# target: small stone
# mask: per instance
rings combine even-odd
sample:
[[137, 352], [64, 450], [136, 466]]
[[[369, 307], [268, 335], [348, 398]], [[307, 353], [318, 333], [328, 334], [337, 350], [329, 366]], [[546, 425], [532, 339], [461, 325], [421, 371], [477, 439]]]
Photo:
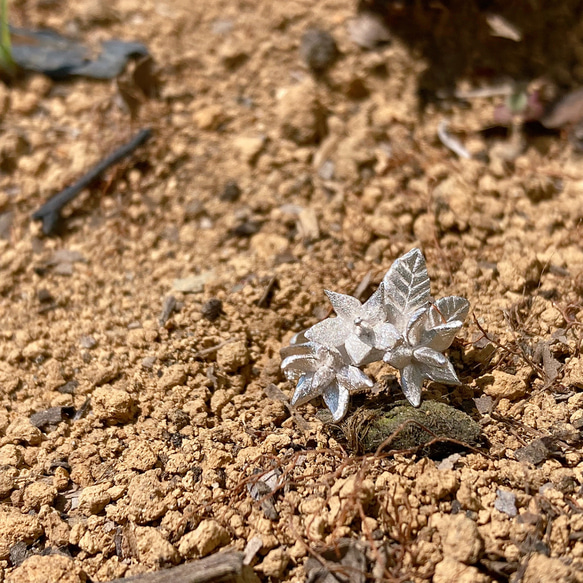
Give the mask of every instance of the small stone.
[[326, 135], [326, 112], [318, 100], [315, 84], [309, 80], [300, 84], [287, 88], [280, 98], [278, 109], [280, 124], [280, 132], [283, 138], [288, 139], [299, 145], [310, 145], [318, 142]]
[[374, 490], [374, 483], [369, 479], [362, 480], [356, 473], [345, 480], [338, 492], [340, 499], [350, 499], [356, 496], [364, 504], [368, 503], [372, 498]]
[[217, 522], [213, 520], [203, 520], [195, 530], [183, 536], [180, 542], [179, 549], [180, 554], [185, 558], [202, 557], [206, 556], [215, 550], [227, 544], [230, 540], [228, 532]]
[[530, 464], [537, 465], [545, 461], [553, 455], [552, 438], [548, 438], [537, 438], [527, 445], [516, 450], [514, 455], [518, 461], [532, 463]]
[[28, 545], [21, 541], [16, 543], [10, 550], [10, 561], [12, 566], [16, 567], [20, 565], [33, 553], [28, 549]]
[[573, 576], [571, 568], [564, 563], [558, 558], [551, 558], [543, 554], [536, 553], [530, 556], [526, 569], [522, 578], [522, 583], [572, 583], [577, 580]]
[[424, 460], [422, 470], [418, 478], [415, 483], [415, 487], [418, 493], [422, 496], [426, 496], [433, 500], [440, 500], [455, 493], [459, 487], [459, 483], [455, 471], [449, 470], [437, 470], [432, 461]]
[[509, 374], [499, 370], [494, 370], [492, 373], [479, 378], [476, 381], [477, 385], [482, 388], [485, 394], [495, 399], [504, 398], [511, 400], [522, 397], [526, 392], [527, 386], [524, 380], [518, 376]]
[[211, 322], [217, 320], [223, 312], [223, 304], [221, 300], [216, 298], [211, 298], [202, 306], [201, 311], [202, 316]]
[[40, 359], [44, 359], [50, 355], [50, 351], [48, 349], [46, 341], [42, 340], [37, 340], [29, 343], [25, 346], [22, 352], [23, 357], [29, 360], [36, 361]]
[[360, 47], [371, 50], [376, 48], [381, 44], [389, 42], [391, 39], [389, 31], [379, 15], [369, 12], [363, 12], [355, 18], [349, 21], [348, 26], [348, 33], [352, 41]]
[[119, 377], [121, 373], [121, 369], [120, 365], [116, 361], [112, 365], [108, 366], [100, 366], [95, 370], [91, 376], [91, 383], [93, 387], [97, 387], [108, 383]]
[[326, 181], [334, 179], [335, 169], [335, 163], [331, 160], [326, 160], [318, 167], [318, 175], [322, 180]]
[[38, 299], [40, 303], [50, 303], [54, 301], [54, 298], [50, 292], [50, 291], [45, 288], [42, 288], [37, 291], [37, 299]]
[[226, 34], [232, 31], [233, 27], [233, 21], [228, 19], [218, 19], [213, 21], [211, 27], [211, 31], [213, 34], [222, 35]]
[[65, 383], [66, 384], [60, 386], [56, 389], [59, 393], [72, 395], [75, 394], [75, 390], [78, 386], [79, 385], [78, 381], [74, 380], [72, 380]]
[[233, 142], [233, 146], [239, 153], [241, 159], [250, 165], [253, 165], [257, 160], [265, 144], [266, 140], [265, 136], [238, 136]]
[[8, 212], [0, 213], [0, 240], [10, 240], [11, 236], [11, 231], [12, 221], [14, 216], [14, 212], [9, 211]]
[[198, 128], [202, 130], [212, 131], [217, 129], [226, 121], [226, 117], [221, 106], [216, 104], [214, 104], [203, 108], [194, 113], [193, 119]]
[[457, 583], [490, 583], [491, 579], [487, 576], [479, 572], [477, 568], [472, 566], [468, 566], [450, 557], [446, 557], [436, 565], [434, 575], [432, 579], [433, 583], [451, 583], [454, 581]]
[[79, 495], [78, 504], [79, 511], [86, 516], [90, 516], [102, 512], [107, 505], [112, 500], [108, 489], [112, 486], [108, 481], [94, 486], [89, 486], [82, 489]]
[[498, 280], [504, 290], [520, 293], [527, 288], [533, 288], [539, 283], [543, 268], [542, 264], [538, 259], [534, 251], [525, 248], [522, 253], [515, 253], [511, 254], [503, 260], [498, 262], [497, 267], [499, 274]]
[[238, 237], [250, 237], [256, 234], [260, 231], [262, 225], [262, 221], [246, 220], [230, 230], [228, 234]]
[[232, 180], [226, 183], [224, 187], [222, 192], [219, 197], [221, 201], [228, 202], [236, 202], [239, 198], [241, 194], [241, 190], [239, 186], [236, 181]]
[[163, 391], [167, 391], [177, 386], [181, 386], [185, 384], [187, 379], [187, 371], [183, 365], [172, 365], [165, 370], [158, 382], [158, 388]]
[[12, 95], [12, 99], [11, 108], [13, 112], [27, 116], [33, 113], [37, 107], [40, 100], [38, 96], [31, 92], [14, 91]]
[[32, 543], [43, 534], [43, 529], [37, 517], [32, 515], [23, 514], [18, 510], [10, 507], [2, 506], [0, 509], [0, 560], [5, 560], [9, 558], [10, 550], [15, 543], [21, 541], [27, 543]]
[[156, 361], [157, 360], [155, 356], [150, 356], [146, 357], [142, 360], [141, 365], [144, 369], [148, 370], [152, 369]]
[[10, 466], [16, 468], [19, 466], [22, 461], [22, 447], [12, 444], [6, 444], [0, 448], [0, 466]]
[[166, 540], [157, 528], [150, 527], [136, 526], [134, 532], [137, 553], [139, 561], [149, 567], [162, 567], [171, 564], [175, 564], [179, 562], [180, 558], [179, 554], [173, 545]]
[[302, 58], [313, 72], [318, 73], [323, 73], [335, 62], [338, 57], [338, 49], [335, 41], [333, 37], [329, 32], [318, 29], [309, 29], [303, 34], [300, 45], [300, 54]]
[[497, 489], [496, 494], [496, 499], [494, 503], [494, 507], [499, 511], [504, 513], [510, 516], [516, 516], [518, 512], [516, 506], [516, 495], [512, 492]]
[[84, 583], [86, 580], [86, 575], [76, 563], [71, 558], [64, 555], [55, 553], [48, 555], [33, 555], [25, 560], [7, 579], [7, 583]]
[[583, 388], [583, 358], [579, 357], [573, 357], [565, 364], [564, 369], [563, 383], [569, 386], [573, 386], [580, 389]]
[[42, 440], [42, 434], [40, 430], [31, 423], [29, 419], [23, 417], [19, 417], [12, 422], [6, 429], [6, 437], [15, 443], [24, 443], [30, 445], [38, 445]]
[[66, 249], [59, 249], [54, 252], [48, 260], [47, 263], [49, 265], [56, 265], [62, 263], [66, 263], [85, 262], [86, 260], [84, 256], [79, 252], [74, 250]]
[[93, 412], [97, 418], [112, 423], [125, 423], [131, 420], [135, 413], [135, 404], [131, 395], [123, 390], [117, 389], [107, 386], [98, 387], [93, 391], [93, 395], [91, 403]]
[[135, 476], [130, 482], [127, 493], [129, 498], [129, 503], [127, 511], [129, 518], [138, 524], [144, 524], [161, 518], [167, 512], [167, 504], [164, 499], [165, 493], [162, 485], [159, 479], [157, 470], [149, 470], [142, 474]]
[[170, 318], [175, 310], [177, 305], [177, 301], [174, 295], [168, 295], [164, 300], [161, 313], [159, 317], [158, 322], [159, 326], [163, 327], [167, 322]]
[[455, 515], [435, 515], [435, 521], [441, 537], [444, 557], [445, 556], [466, 564], [475, 564], [479, 559], [483, 549], [483, 542], [475, 522], [463, 514]]
[[91, 336], [82, 336], [80, 339], [79, 343], [81, 347], [87, 350], [93, 349], [97, 345], [97, 341]]
[[158, 457], [147, 442], [138, 442], [128, 449], [124, 458], [125, 463], [128, 468], [140, 471], [145, 471], [153, 468], [158, 461]]
[[188, 293], [199, 293], [203, 291], [205, 285], [211, 278], [213, 274], [212, 271], [206, 271], [199, 274], [189, 276], [185, 278], [175, 280], [173, 286], [173, 290], [177, 292]]
[[272, 550], [268, 553], [260, 564], [255, 567], [257, 571], [262, 572], [265, 577], [277, 580], [281, 578], [288, 565], [290, 559], [286, 549], [279, 547]]
[[57, 491], [61, 492], [67, 489], [68, 487], [70, 477], [69, 473], [67, 469], [59, 466], [55, 470], [53, 477], [53, 484], [57, 490]]
[[53, 502], [57, 494], [56, 488], [51, 484], [39, 481], [28, 485], [24, 490], [23, 503], [25, 510], [39, 510], [40, 507], [44, 505], [51, 505]]
[[73, 275], [74, 271], [74, 267], [72, 263], [67, 263], [63, 262], [65, 263], [60, 263], [54, 266], [53, 271], [54, 274], [68, 277]]
[[266, 260], [273, 260], [274, 257], [283, 253], [289, 249], [289, 240], [286, 238], [280, 235], [272, 233], [258, 233], [253, 236], [250, 243], [250, 247], [255, 254], [260, 258]]
[[174, 409], [168, 413], [167, 417], [169, 422], [173, 424], [175, 431], [179, 431], [191, 423], [190, 415], [183, 410], [179, 409]]
[[217, 364], [226, 372], [235, 372], [247, 364], [249, 360], [249, 353], [245, 342], [241, 341], [236, 341], [225, 345], [217, 351]]
[[4, 498], [10, 495], [11, 491], [15, 488], [17, 483], [16, 479], [18, 475], [16, 468], [11, 467], [8, 467], [0, 469], [0, 498]]
[[59, 547], [63, 547], [69, 544], [70, 534], [71, 529], [67, 522], [61, 518], [59, 512], [53, 509], [45, 511], [44, 508], [41, 512], [42, 516], [41, 520], [45, 531], [45, 535], [47, 539], [48, 545], [58, 548]]

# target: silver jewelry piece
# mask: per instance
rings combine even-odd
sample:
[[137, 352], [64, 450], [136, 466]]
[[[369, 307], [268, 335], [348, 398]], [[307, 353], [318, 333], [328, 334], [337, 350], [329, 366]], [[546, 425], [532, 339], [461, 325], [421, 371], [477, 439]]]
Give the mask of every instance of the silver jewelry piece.
[[420, 405], [422, 385], [426, 379], [447, 384], [461, 384], [452, 365], [443, 352], [450, 346], [469, 312], [469, 303], [465, 298], [450, 296], [433, 302], [430, 295], [430, 282], [424, 257], [420, 249], [413, 249], [393, 263], [376, 292], [363, 304], [356, 298], [335, 292], [325, 291], [338, 317], [325, 319], [309, 329], [294, 336], [289, 347], [282, 349], [282, 371], [289, 380], [298, 381], [291, 405], [300, 405], [320, 395], [336, 421], [342, 419], [347, 411], [350, 393], [373, 386], [372, 382], [358, 367], [382, 360], [399, 370], [402, 390], [410, 403], [416, 407]]

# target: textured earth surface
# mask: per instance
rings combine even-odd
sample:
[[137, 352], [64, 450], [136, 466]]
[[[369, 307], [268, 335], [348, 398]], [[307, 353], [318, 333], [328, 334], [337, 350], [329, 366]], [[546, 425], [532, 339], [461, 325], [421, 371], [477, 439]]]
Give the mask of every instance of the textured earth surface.
[[[177, 565], [224, 549], [247, 550], [248, 581], [323, 581], [327, 570], [356, 581], [562, 582], [583, 581], [583, 358], [581, 354], [583, 311], [583, 163], [567, 132], [495, 127], [494, 111], [506, 98], [498, 91], [470, 93], [521, 76], [557, 95], [583, 82], [583, 30], [569, 14], [579, 3], [569, 2], [514, 24], [524, 29], [522, 41], [470, 31], [484, 14], [456, 1], [389, 18], [388, 29], [359, 17], [357, 3], [334, 0], [277, 2], [157, 0], [31, 0], [14, 4], [14, 22], [30, 28], [53, 28], [95, 47], [108, 38], [144, 41], [154, 57], [159, 83], [144, 95], [129, 71], [119, 81], [55, 80], [32, 74], [0, 90], [0, 581], [19, 583], [105, 581]], [[459, 388], [429, 383], [423, 396], [467, 412], [481, 425], [483, 439], [477, 446], [428, 456], [425, 450], [359, 456], [338, 430], [321, 422], [316, 401], [291, 413], [285, 400], [294, 388], [281, 377], [279, 351], [291, 336], [329, 314], [324, 289], [368, 296], [396, 258], [416, 246], [425, 252], [434, 296], [460, 295], [471, 300], [471, 316], [449, 353], [463, 383]], [[61, 233], [49, 238], [29, 216], [46, 200], [144, 127], [152, 127], [154, 138], [67, 207]], [[356, 404], [375, 408], [402, 399], [392, 368], [381, 363], [366, 370], [377, 382], [372, 395], [359, 395]], [[442, 121], [472, 156], [459, 158], [437, 136]], [[317, 35], [300, 50], [302, 35], [312, 27], [328, 31], [336, 40], [338, 55]], [[541, 37], [541, 22], [554, 32]]]

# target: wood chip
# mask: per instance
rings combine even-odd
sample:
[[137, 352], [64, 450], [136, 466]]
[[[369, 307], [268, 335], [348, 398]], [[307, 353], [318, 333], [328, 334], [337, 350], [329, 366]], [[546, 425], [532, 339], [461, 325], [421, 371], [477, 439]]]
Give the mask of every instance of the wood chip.
[[164, 569], [157, 572], [141, 574], [132, 577], [115, 579], [109, 583], [166, 583], [170, 582], [175, 583], [215, 583], [231, 581], [238, 581], [243, 571], [243, 553], [231, 551], [214, 554], [205, 558], [168, 569]]

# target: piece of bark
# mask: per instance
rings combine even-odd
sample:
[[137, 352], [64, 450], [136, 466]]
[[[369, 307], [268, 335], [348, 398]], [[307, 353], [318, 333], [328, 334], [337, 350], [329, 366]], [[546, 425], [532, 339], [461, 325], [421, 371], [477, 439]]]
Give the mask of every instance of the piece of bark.
[[145, 573], [127, 578], [115, 579], [109, 583], [167, 583], [171, 581], [175, 583], [216, 583], [240, 581], [243, 573], [243, 552], [222, 552], [199, 560], [186, 563], [172, 568], [150, 573]]

